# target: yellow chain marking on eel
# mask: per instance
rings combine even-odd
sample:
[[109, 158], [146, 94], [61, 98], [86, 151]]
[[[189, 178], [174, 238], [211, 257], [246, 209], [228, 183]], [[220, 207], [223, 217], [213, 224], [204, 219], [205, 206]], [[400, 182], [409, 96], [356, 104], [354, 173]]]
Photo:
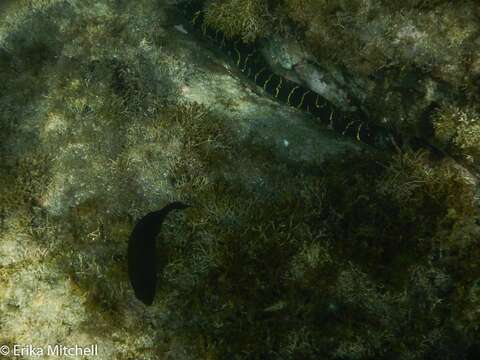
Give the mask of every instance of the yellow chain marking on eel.
[[220, 31], [218, 28], [215, 33], [215, 38], [214, 38], [217, 43], [218, 41], [218, 35]]
[[236, 61], [236, 65], [239, 66], [241, 59], [241, 54], [239, 50], [237, 48], [238, 41], [235, 41], [235, 43], [233, 45], [235, 51], [237, 56], [238, 56], [237, 60]]
[[290, 102], [291, 97], [296, 90], [299, 89], [299, 86], [295, 86], [290, 92], [287, 99], [287, 103], [292, 106]]
[[360, 132], [363, 125], [363, 123], [360, 123], [360, 125], [357, 130], [356, 139], [359, 141], [361, 141], [360, 136]]
[[263, 67], [262, 69], [255, 74], [254, 78], [254, 82], [257, 82], [257, 78], [262, 72], [266, 70], [266, 67]]
[[355, 120], [354, 120], [350, 122], [349, 122], [345, 128], [342, 132], [342, 135], [345, 135], [346, 131], [348, 130], [351, 125], [355, 123]]
[[220, 44], [220, 48], [223, 48], [224, 47], [226, 43], [226, 39], [224, 34], [222, 32], [222, 38]]
[[248, 54], [245, 59], [244, 65], [242, 69], [242, 71], [243, 73], [246, 69], [249, 58], [253, 56], [254, 54], [254, 50], [253, 52]]
[[334, 111], [332, 110], [330, 115], [328, 128], [333, 130], [333, 119]]
[[319, 94], [317, 94], [316, 97], [315, 106], [318, 108], [320, 108], [320, 106], [318, 102], [319, 100]]
[[300, 104], [297, 107], [297, 109], [300, 109], [302, 106], [306, 95], [310, 93], [311, 91], [309, 90], [305, 92], [304, 92], [302, 96]]
[[284, 78], [280, 77], [279, 76], [280, 80], [276, 88], [274, 97], [277, 98], [280, 90], [281, 88], [282, 83], [283, 85], [283, 79]]
[[266, 81], [263, 86], [263, 88], [266, 92], [266, 88], [268, 84], [271, 80], [274, 75], [274, 73], [272, 73]]
[[191, 21], [192, 25], [196, 25], [196, 21], [197, 21], [201, 13], [201, 11], [196, 11], [198, 12], [195, 12], [194, 16], [193, 16]]

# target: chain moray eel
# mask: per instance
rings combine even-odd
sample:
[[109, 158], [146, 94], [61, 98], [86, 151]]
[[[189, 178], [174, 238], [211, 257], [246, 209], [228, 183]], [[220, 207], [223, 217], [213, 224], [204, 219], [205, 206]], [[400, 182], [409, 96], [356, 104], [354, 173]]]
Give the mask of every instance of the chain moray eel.
[[[272, 71], [260, 52], [256, 43], [247, 44], [238, 39], [227, 39], [221, 31], [210, 28], [203, 20], [203, 11], [192, 3], [186, 2], [181, 7], [184, 14], [190, 21], [191, 25], [202, 38], [206, 38], [216, 44], [216, 46], [226, 52], [243, 74], [276, 99], [298, 109], [311, 113], [318, 121], [322, 122], [338, 133], [356, 140], [381, 149], [385, 148], [392, 149], [392, 140], [397, 144], [402, 142], [400, 136], [392, 131], [368, 121], [365, 113], [360, 110], [352, 112], [341, 111], [329, 101], [317, 93], [279, 75]], [[357, 103], [356, 109], [360, 109]]]
[[134, 290], [135, 296], [146, 305], [151, 305], [154, 299], [156, 287], [157, 277], [156, 238], [161, 229], [163, 221], [170, 211], [178, 209], [184, 209], [190, 206], [180, 202], [172, 202], [160, 210], [151, 212], [139, 219], [134, 228], [130, 236], [128, 244], [128, 273], [130, 282]]

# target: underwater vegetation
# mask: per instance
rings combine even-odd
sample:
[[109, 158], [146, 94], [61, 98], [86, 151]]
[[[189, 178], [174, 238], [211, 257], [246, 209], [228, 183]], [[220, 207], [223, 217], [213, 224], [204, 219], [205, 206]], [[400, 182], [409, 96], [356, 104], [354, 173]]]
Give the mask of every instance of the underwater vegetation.
[[234, 0], [225, 2], [213, 1], [209, 2], [206, 9], [205, 20], [208, 24], [220, 30], [228, 37], [240, 36], [246, 42], [253, 42], [257, 37], [262, 36], [269, 30], [270, 26], [269, 20], [272, 18], [268, 14], [268, 4], [264, 1], [260, 0]]
[[210, 205], [189, 214], [183, 224], [182, 240], [178, 244], [171, 235], [178, 229], [168, 228], [169, 261], [162, 276], [161, 296], [169, 311], [165, 319], [167, 326], [180, 327], [175, 330], [199, 340], [198, 351], [212, 358], [241, 357], [300, 358], [423, 358], [428, 357], [455, 358], [476, 341], [477, 316], [473, 314], [479, 275], [478, 244], [480, 232], [476, 185], [467, 181], [460, 170], [447, 160], [437, 163], [429, 159], [428, 153], [405, 151], [390, 157], [353, 156], [326, 164], [320, 177], [291, 177], [284, 180], [274, 196], [253, 197], [237, 187], [226, 184], [198, 194], [201, 203]]
[[[167, 20], [158, 2], [92, 1], [42, 1], [5, 37], [1, 37], [0, 76], [0, 341], [9, 344], [27, 341], [41, 345], [67, 339], [81, 343], [98, 343], [104, 358], [127, 359], [410, 359], [462, 359], [480, 345], [480, 224], [478, 180], [475, 171], [478, 160], [478, 108], [448, 97], [431, 114], [433, 140], [445, 152], [440, 155], [406, 146], [384, 153], [367, 146], [362, 152], [346, 153], [312, 164], [282, 161], [275, 150], [248, 136], [241, 137], [234, 121], [201, 104], [183, 102], [184, 78], [209, 77], [208, 68], [189, 68], [180, 60], [196, 61], [179, 50], [187, 34], [165, 30], [182, 19]], [[303, 31], [315, 54], [327, 54], [367, 73], [386, 64], [384, 54], [369, 47], [357, 53], [358, 37], [347, 46], [359, 23], [392, 8], [390, 14], [426, 13], [440, 5], [447, 13], [452, 10], [441, 1], [376, 2], [368, 12], [361, 1], [227, 1], [206, 1], [211, 24], [250, 43], [273, 29]], [[170, 213], [158, 236], [158, 248], [149, 251], [158, 267], [156, 288], [148, 284], [147, 303], [155, 290], [155, 303], [147, 308], [138, 303], [129, 284], [128, 242], [136, 221], [174, 198], [193, 205], [188, 211]], [[470, 38], [468, 28], [447, 36], [455, 52]], [[401, 74], [402, 86], [420, 86], [421, 81], [402, 72], [403, 58], [390, 74]], [[369, 61], [344, 54], [363, 54]], [[384, 109], [379, 95], [379, 114]], [[243, 10], [253, 18], [240, 17]]]
[[434, 120], [435, 138], [445, 150], [478, 165], [478, 159], [480, 159], [480, 115], [474, 107], [466, 108], [461, 108], [450, 104], [444, 106], [435, 113]]

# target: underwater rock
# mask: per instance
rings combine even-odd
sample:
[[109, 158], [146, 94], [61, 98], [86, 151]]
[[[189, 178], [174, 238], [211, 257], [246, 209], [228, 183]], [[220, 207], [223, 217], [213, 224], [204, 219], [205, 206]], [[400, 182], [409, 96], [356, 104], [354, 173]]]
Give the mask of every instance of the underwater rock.
[[[307, 88], [328, 100], [340, 109], [347, 112], [358, 110], [353, 104], [353, 98], [358, 102], [358, 97], [353, 97], [359, 92], [353, 89], [357, 86], [353, 80], [347, 81], [344, 72], [340, 68], [331, 65], [327, 68], [322, 68], [312, 54], [302, 47], [299, 42], [291, 38], [282, 38], [277, 35], [273, 36], [261, 42], [261, 52], [272, 68], [277, 73], [299, 84], [304, 84]], [[324, 66], [328, 64], [321, 64]]]
[[[448, 166], [442, 174], [427, 155], [408, 153], [392, 166], [383, 158], [373, 163], [374, 148], [333, 131], [311, 114], [281, 102], [245, 75], [228, 56], [193, 33], [174, 1], [10, 0], [0, 4], [0, 316], [2, 344], [29, 343], [44, 346], [55, 343], [98, 344], [100, 359], [129, 358], [233, 358], [247, 349], [256, 358], [324, 358], [396, 357], [384, 351], [402, 349], [404, 358], [423, 358], [416, 350], [444, 344], [450, 324], [457, 330], [452, 338], [472, 343], [478, 327], [478, 229], [474, 218], [461, 218], [472, 209], [465, 175]], [[341, 106], [345, 98], [358, 98], [374, 119], [415, 119], [415, 111], [404, 117], [403, 108], [423, 110], [425, 104], [474, 93], [475, 82], [458, 83], [462, 54], [455, 58], [453, 69], [444, 60], [428, 80], [408, 68], [412, 60], [422, 60], [428, 41], [420, 41], [411, 57], [399, 57], [398, 64], [374, 62], [375, 33], [334, 25], [335, 34], [366, 34], [367, 53], [349, 49], [344, 42], [322, 41], [336, 57], [335, 61], [312, 50], [319, 62], [301, 61], [296, 49], [281, 58], [281, 66], [320, 91], [325, 81], [325, 95]], [[154, 226], [132, 232], [133, 221], [174, 197], [198, 204], [178, 224], [161, 228], [168, 254], [155, 304], [147, 309], [130, 295], [127, 242], [131, 239], [152, 240], [158, 228]], [[154, 296], [154, 266], [164, 259], [149, 258], [149, 262], [136, 261], [129, 269], [140, 299], [149, 304]], [[465, 30], [448, 37], [453, 47], [434, 46], [451, 55], [469, 44], [472, 21], [466, 21]], [[452, 279], [453, 297], [430, 284], [430, 274], [443, 275]], [[397, 223], [400, 235], [393, 243], [403, 250], [387, 252], [396, 262], [383, 260], [392, 233], [384, 221]], [[402, 279], [423, 263], [433, 269], [405, 284]], [[156, 244], [131, 241], [131, 256], [140, 259], [143, 250]], [[454, 19], [462, 4], [426, 17]], [[382, 17], [385, 12], [366, 17], [402, 20], [403, 11]], [[404, 97], [398, 89], [425, 92], [426, 97]], [[404, 216], [411, 220], [409, 238], [402, 238]], [[339, 17], [327, 12], [325, 20], [352, 21], [356, 16]], [[340, 13], [347, 2], [316, 1], [304, 3], [332, 3]], [[401, 40], [417, 39], [406, 25]], [[478, 60], [472, 59], [471, 73], [478, 77]], [[415, 225], [430, 230], [417, 239]], [[376, 170], [387, 167], [390, 177], [377, 176]], [[366, 264], [356, 258], [365, 255], [377, 260]], [[340, 271], [351, 262], [357, 271]], [[414, 211], [425, 203], [425, 215]], [[378, 44], [389, 45], [387, 35]], [[358, 154], [349, 162], [348, 152]], [[467, 20], [474, 16], [462, 10]], [[445, 201], [451, 208], [440, 207]]]
[[450, 2], [441, 0], [432, 2], [412, 1], [404, 4], [352, 1], [341, 3], [329, 2], [303, 2], [301, 7], [297, 1], [286, 1], [287, 16], [297, 22], [296, 36], [287, 36], [280, 34], [269, 35], [262, 41], [265, 58], [279, 71], [306, 84], [313, 90], [324, 93], [329, 100], [346, 109], [357, 105], [368, 114], [369, 120], [380, 126], [399, 129], [405, 136], [431, 137], [431, 116], [440, 104], [447, 102], [462, 102], [463, 97], [475, 98], [478, 93], [478, 79], [479, 7], [475, 1], [467, 1], [451, 6]]

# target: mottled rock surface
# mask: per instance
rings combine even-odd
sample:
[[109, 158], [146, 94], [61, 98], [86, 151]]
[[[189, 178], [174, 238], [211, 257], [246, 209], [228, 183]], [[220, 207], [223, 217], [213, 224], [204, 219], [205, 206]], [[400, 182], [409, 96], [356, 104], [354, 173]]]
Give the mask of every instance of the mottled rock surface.
[[[42, 347], [50, 344], [79, 345], [98, 344], [100, 359], [155, 358], [160, 352], [178, 360], [187, 355], [175, 354], [175, 344], [159, 345], [165, 338], [155, 325], [162, 310], [157, 308], [146, 311], [134, 298], [126, 277], [125, 261], [126, 241], [133, 224], [132, 219], [162, 206], [170, 199], [194, 199], [199, 188], [215, 184], [217, 177], [231, 179], [261, 196], [270, 190], [268, 184], [279, 176], [315, 169], [327, 158], [344, 154], [348, 150], [358, 151], [360, 146], [319, 126], [309, 115], [279, 104], [245, 81], [226, 59], [211, 51], [180, 26], [186, 22], [172, 6], [163, 1], [9, 1], [1, 3], [0, 24], [0, 70], [1, 188], [0, 279], [0, 343], [32, 344]], [[209, 156], [218, 156], [209, 166], [204, 163]], [[226, 147], [241, 149], [227, 156]]]
[[[432, 115], [446, 103], [455, 103], [465, 107], [465, 98], [478, 102], [479, 82], [480, 7], [477, 1], [413, 1], [401, 2], [352, 0], [339, 2], [327, 0], [289, 0], [271, 11], [274, 19], [266, 34], [275, 33], [275, 36], [266, 36], [263, 42], [263, 51], [267, 58], [279, 71], [317, 91], [341, 108], [352, 109], [352, 100], [362, 108], [373, 122], [398, 129], [405, 135], [433, 138]], [[285, 23], [285, 17], [296, 22], [299, 27], [294, 38], [275, 22]]]
[[[273, 68], [318, 90], [340, 108], [350, 109], [349, 98], [359, 99], [372, 120], [426, 137], [445, 154], [399, 147], [394, 154], [377, 152], [325, 129], [310, 115], [277, 102], [245, 77], [222, 52], [193, 34], [174, 1], [78, 0], [1, 1], [0, 5], [0, 345], [98, 345], [98, 359], [231, 359], [235, 358], [308, 359], [383, 359], [464, 358], [480, 341], [478, 334], [480, 319], [480, 227], [478, 203], [479, 126], [478, 95], [478, 6], [476, 2], [410, 1], [398, 6], [386, 1], [284, 0], [273, 9], [263, 0], [208, 1], [205, 5], [211, 22], [249, 42], [260, 36]], [[175, 199], [193, 205], [182, 213], [172, 214], [163, 225], [158, 254], [162, 267], [154, 306], [146, 308], [135, 298], [128, 282], [126, 263], [127, 240], [137, 218]]]

